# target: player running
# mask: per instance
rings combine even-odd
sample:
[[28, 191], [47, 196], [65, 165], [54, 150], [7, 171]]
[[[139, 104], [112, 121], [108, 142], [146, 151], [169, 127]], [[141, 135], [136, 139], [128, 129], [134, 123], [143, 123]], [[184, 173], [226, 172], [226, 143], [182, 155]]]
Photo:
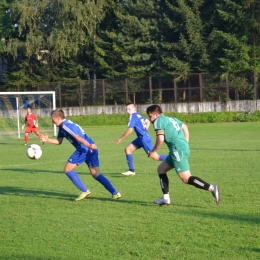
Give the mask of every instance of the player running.
[[28, 145], [29, 136], [29, 133], [36, 133], [37, 136], [39, 136], [38, 125], [38, 120], [37, 116], [34, 113], [33, 114], [30, 106], [27, 106], [27, 114], [25, 116], [24, 122], [22, 126], [22, 128], [23, 130], [26, 124], [27, 126], [25, 130], [24, 141], [25, 139], [25, 145]]
[[189, 134], [188, 127], [182, 122], [176, 118], [170, 117], [163, 115], [161, 107], [157, 105], [150, 105], [146, 111], [148, 116], [153, 125], [157, 135], [156, 140], [154, 147], [149, 153], [149, 157], [155, 160], [158, 159], [158, 155], [156, 151], [160, 148], [164, 141], [166, 143], [169, 149], [169, 154], [166, 159], [158, 167], [157, 171], [159, 175], [161, 188], [162, 188], [163, 196], [162, 198], [154, 201], [157, 204], [161, 205], [165, 204], [170, 205], [169, 186], [169, 181], [167, 176], [167, 172], [174, 168], [177, 173], [184, 183], [192, 185], [198, 188], [206, 190], [211, 192], [215, 199], [217, 204], [220, 202], [219, 187], [218, 185], [212, 185], [208, 183], [197, 177], [191, 175], [189, 163], [188, 159], [190, 154], [190, 149], [188, 144], [189, 140]]
[[78, 166], [85, 162], [88, 166], [91, 174], [93, 178], [102, 184], [112, 195], [112, 199], [120, 199], [121, 195], [114, 187], [108, 179], [100, 173], [99, 165], [98, 150], [96, 145], [91, 138], [87, 136], [83, 129], [78, 125], [71, 121], [66, 119], [64, 113], [62, 109], [55, 109], [51, 114], [52, 121], [59, 129], [57, 138], [50, 138], [46, 135], [40, 134], [40, 138], [42, 142], [46, 142], [58, 145], [62, 144], [64, 136], [77, 150], [71, 155], [66, 164], [63, 170], [73, 183], [81, 192], [78, 198], [75, 199], [75, 201], [79, 201], [83, 199], [91, 194], [90, 190], [85, 186], [78, 175], [75, 170]]
[[[118, 144], [125, 138], [131, 134], [134, 128], [134, 130], [137, 136], [137, 138], [130, 143], [125, 149], [126, 159], [129, 169], [128, 171], [121, 173], [122, 175], [127, 176], [134, 176], [135, 174], [134, 166], [134, 162], [132, 153], [137, 149], [143, 148], [147, 155], [148, 155], [150, 151], [153, 148], [152, 139], [148, 132], [148, 129], [150, 125], [150, 121], [146, 118], [137, 113], [134, 103], [130, 102], [126, 104], [126, 110], [129, 115], [130, 115], [128, 124], [128, 128], [124, 134], [119, 138], [115, 140], [115, 143]], [[157, 160], [163, 161], [168, 156], [164, 155], [158, 155], [158, 159]]]

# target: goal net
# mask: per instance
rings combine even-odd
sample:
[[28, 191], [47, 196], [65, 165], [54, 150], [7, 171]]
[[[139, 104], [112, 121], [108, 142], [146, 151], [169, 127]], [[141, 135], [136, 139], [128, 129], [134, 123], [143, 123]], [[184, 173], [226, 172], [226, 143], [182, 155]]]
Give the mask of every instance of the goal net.
[[[55, 91], [40, 91], [36, 92], [0, 92], [0, 139], [7, 139], [20, 138], [24, 136], [24, 131], [21, 127], [24, 121], [25, 116], [27, 112], [26, 108], [29, 106], [31, 107], [33, 113], [37, 115], [39, 126], [39, 132], [43, 133], [48, 132], [56, 137], [56, 126], [52, 122], [50, 116], [51, 111], [55, 109], [56, 107]], [[36, 134], [31, 134], [28, 138], [37, 138]]]

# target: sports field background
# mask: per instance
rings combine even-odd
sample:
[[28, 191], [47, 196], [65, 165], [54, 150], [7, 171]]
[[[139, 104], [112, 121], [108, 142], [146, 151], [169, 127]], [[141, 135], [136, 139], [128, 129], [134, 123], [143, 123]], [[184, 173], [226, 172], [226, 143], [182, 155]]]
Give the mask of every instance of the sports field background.
[[[0, 259], [25, 260], [45, 260], [148, 259], [260, 259], [260, 177], [259, 173], [260, 157], [260, 137], [259, 132], [260, 122], [237, 123], [189, 124], [191, 153], [190, 161], [192, 174], [214, 184], [219, 184], [221, 188], [221, 203], [217, 206], [211, 193], [183, 184], [173, 171], [169, 172], [171, 206], [157, 206], [152, 201], [162, 196], [156, 169], [159, 163], [148, 159], [142, 149], [134, 153], [136, 177], [123, 177], [119, 174], [127, 169], [123, 148], [135, 137], [133, 134], [117, 146], [114, 141], [126, 130], [126, 126], [83, 127], [89, 136], [95, 140], [99, 148], [101, 172], [110, 179], [122, 195], [122, 200], [112, 201], [109, 193], [91, 177], [85, 165], [79, 167], [78, 172], [84, 182], [92, 192], [90, 197], [78, 203], [74, 202], [79, 193], [62, 171], [67, 158], [74, 150], [66, 139], [60, 147], [49, 144], [41, 145], [44, 155], [38, 160], [31, 160], [26, 157], [24, 140], [13, 137], [9, 140], [0, 137], [1, 156], [0, 161]], [[40, 144], [36, 137], [31, 135], [30, 143]], [[160, 152], [165, 154], [168, 148], [164, 145]], [[154, 132], [150, 129], [151, 135], [155, 138]]]

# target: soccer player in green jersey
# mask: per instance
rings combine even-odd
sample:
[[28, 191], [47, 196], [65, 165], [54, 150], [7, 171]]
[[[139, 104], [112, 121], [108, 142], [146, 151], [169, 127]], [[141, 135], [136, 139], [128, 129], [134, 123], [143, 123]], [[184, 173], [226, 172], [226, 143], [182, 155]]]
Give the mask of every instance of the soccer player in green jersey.
[[155, 160], [158, 160], [158, 156], [157, 151], [161, 146], [165, 142], [169, 149], [169, 154], [165, 160], [158, 167], [157, 171], [159, 175], [161, 188], [162, 188], [163, 196], [162, 198], [154, 201], [158, 205], [170, 205], [169, 186], [169, 182], [167, 172], [174, 168], [177, 173], [182, 180], [185, 184], [189, 184], [201, 189], [206, 190], [211, 192], [215, 199], [218, 205], [220, 201], [219, 186], [217, 185], [212, 185], [197, 177], [191, 175], [189, 163], [188, 159], [190, 154], [189, 141], [189, 131], [187, 126], [181, 121], [176, 118], [165, 116], [162, 112], [162, 108], [158, 105], [150, 105], [146, 111], [150, 121], [153, 123], [156, 134], [156, 142], [153, 148], [149, 153], [149, 157]]

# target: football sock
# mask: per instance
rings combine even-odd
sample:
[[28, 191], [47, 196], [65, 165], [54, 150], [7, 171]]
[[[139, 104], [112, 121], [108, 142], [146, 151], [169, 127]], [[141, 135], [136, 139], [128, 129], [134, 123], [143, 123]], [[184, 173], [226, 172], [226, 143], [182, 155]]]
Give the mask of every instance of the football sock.
[[159, 174], [160, 182], [160, 183], [162, 190], [163, 194], [168, 194], [169, 192], [169, 181], [168, 177], [166, 173], [161, 173], [163, 174]]
[[25, 142], [27, 145], [28, 142], [28, 138], [29, 140], [28, 135], [25, 135], [24, 139], [25, 137]]
[[193, 176], [191, 176], [188, 180], [188, 184], [195, 186], [197, 188], [203, 189], [205, 190], [209, 190], [210, 186], [210, 184], [204, 181], [197, 177]]
[[170, 198], [169, 193], [165, 194], [163, 194], [163, 197], [165, 200], [169, 200]]
[[70, 171], [66, 173], [66, 174], [77, 188], [83, 192], [86, 192], [87, 190], [87, 188], [81, 180], [77, 173], [73, 170]]
[[129, 169], [134, 169], [133, 155], [131, 154], [126, 154], [126, 158]]
[[104, 175], [100, 174], [99, 174], [96, 179], [99, 182], [113, 195], [116, 195], [118, 192], [111, 183]]
[[160, 161], [164, 161], [166, 159], [167, 155], [160, 155], [159, 159]]

